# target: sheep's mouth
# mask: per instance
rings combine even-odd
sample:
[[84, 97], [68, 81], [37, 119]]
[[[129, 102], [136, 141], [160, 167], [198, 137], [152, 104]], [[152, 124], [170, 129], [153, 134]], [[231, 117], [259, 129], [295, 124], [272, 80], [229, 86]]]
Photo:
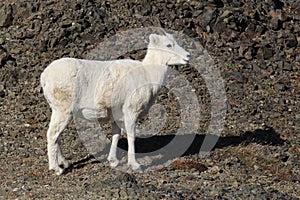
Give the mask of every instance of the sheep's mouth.
[[189, 63], [189, 59], [184, 59], [182, 60], [186, 63]]

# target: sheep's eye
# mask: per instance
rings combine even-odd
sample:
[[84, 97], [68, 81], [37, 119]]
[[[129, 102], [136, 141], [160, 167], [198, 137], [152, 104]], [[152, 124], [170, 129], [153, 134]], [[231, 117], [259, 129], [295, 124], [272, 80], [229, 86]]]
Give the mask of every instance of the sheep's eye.
[[170, 48], [173, 46], [170, 44], [168, 44], [167, 47]]

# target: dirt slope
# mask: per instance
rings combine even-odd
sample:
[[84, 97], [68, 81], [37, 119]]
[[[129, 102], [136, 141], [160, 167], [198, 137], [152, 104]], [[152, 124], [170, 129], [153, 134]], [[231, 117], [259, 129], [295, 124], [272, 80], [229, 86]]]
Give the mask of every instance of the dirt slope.
[[[282, 1], [276, 0], [254, 1], [220, 0], [203, 1], [183, 0], [174, 1], [150, 0], [134, 1], [130, 0], [120, 1], [81, 0], [75, 1], [17, 1], [5, 0], [0, 3], [0, 155], [1, 162], [0, 175], [0, 199], [51, 199], [55, 198], [68, 199], [237, 199], [300, 199], [300, 111], [300, 6], [297, 0]], [[43, 96], [39, 83], [40, 74], [49, 63], [57, 58], [66, 57], [86, 58], [87, 54], [102, 41], [120, 31], [149, 26], [159, 27], [180, 31], [201, 43], [215, 61], [224, 79], [227, 99], [227, 111], [225, 128], [215, 149], [207, 156], [200, 158], [197, 154], [210, 118], [210, 106], [209, 95], [201, 75], [189, 66], [175, 68], [187, 78], [195, 89], [202, 106], [200, 128], [192, 145], [182, 158], [178, 159], [169, 166], [152, 172], [128, 174], [117, 170], [110, 169], [106, 164], [91, 157], [79, 139], [72, 123], [61, 137], [64, 154], [72, 164], [72, 168], [59, 178], [47, 170], [46, 141], [46, 134], [51, 112]], [[174, 134], [178, 126], [176, 103], [163, 91], [158, 100], [164, 103], [172, 114], [169, 118], [167, 128], [155, 138], [137, 142], [137, 146], [147, 144], [159, 144], [165, 139], [167, 134]], [[145, 52], [139, 51], [124, 55], [140, 60]], [[126, 148], [126, 142], [124, 138], [119, 145]]]

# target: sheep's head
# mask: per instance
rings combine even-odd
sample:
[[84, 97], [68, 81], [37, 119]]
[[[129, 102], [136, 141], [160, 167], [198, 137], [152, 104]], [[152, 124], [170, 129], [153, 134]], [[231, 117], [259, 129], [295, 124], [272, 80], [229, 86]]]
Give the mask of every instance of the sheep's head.
[[163, 35], [151, 34], [149, 37], [150, 41], [148, 46], [148, 50], [152, 51], [152, 53], [154, 53], [162, 59], [163, 64], [170, 65], [174, 65], [185, 64], [189, 61], [190, 57], [190, 55], [188, 52], [178, 45], [174, 38], [171, 34], [165, 33], [165, 35]]

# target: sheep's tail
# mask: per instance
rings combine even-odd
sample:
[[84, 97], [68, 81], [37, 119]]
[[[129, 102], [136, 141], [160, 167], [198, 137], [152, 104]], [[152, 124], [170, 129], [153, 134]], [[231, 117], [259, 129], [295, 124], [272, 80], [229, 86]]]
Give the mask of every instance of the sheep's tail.
[[44, 76], [43, 78], [44, 74], [45, 73], [41, 73], [40, 80], [40, 85], [43, 89], [44, 88], [46, 84], [44, 80]]
[[46, 100], [52, 109], [53, 106], [52, 101], [53, 103], [51, 95], [48, 94], [50, 94], [51, 86], [51, 82], [48, 81], [50, 80], [46, 80], [50, 77], [47, 77], [46, 73], [45, 72], [45, 71], [41, 74], [40, 79], [41, 91], [43, 94]]
[[41, 89], [43, 92], [44, 93], [46, 89], [46, 87], [50, 86], [49, 85], [49, 82], [47, 80], [47, 75], [46, 77], [45, 71], [41, 73], [40, 78], [40, 83]]

